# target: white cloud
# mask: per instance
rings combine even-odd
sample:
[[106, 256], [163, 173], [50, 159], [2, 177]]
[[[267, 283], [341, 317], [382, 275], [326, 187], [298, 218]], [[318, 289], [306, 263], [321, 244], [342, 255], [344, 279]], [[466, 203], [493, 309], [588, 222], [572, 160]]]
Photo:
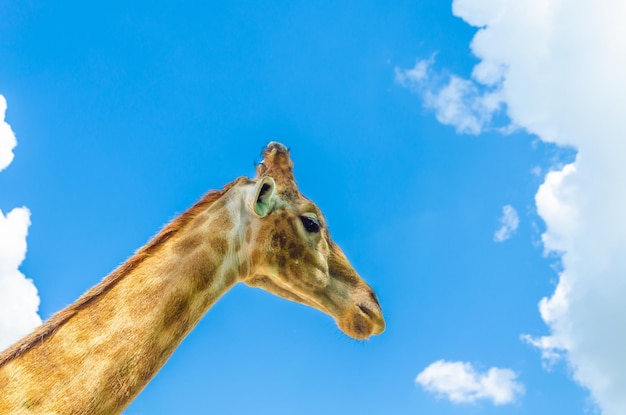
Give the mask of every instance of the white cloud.
[[[626, 344], [626, 222], [623, 218], [626, 207], [626, 162], [626, 124], [623, 119], [626, 98], [626, 2], [617, 0], [454, 0], [453, 13], [479, 29], [471, 43], [471, 50], [479, 60], [469, 81], [478, 91], [498, 93], [504, 104], [504, 109], [513, 126], [537, 135], [545, 141], [576, 148], [578, 152], [575, 162], [548, 174], [536, 197], [537, 208], [547, 227], [542, 239], [546, 252], [560, 254], [562, 269], [554, 294], [540, 301], [540, 313], [550, 331], [549, 335], [537, 338], [525, 336], [527, 340], [541, 349], [544, 358], [551, 359], [561, 355], [566, 358], [576, 381], [588, 389], [604, 415], [620, 415], [626, 413], [626, 360], [623, 356]], [[471, 108], [474, 103], [457, 99], [458, 104]], [[421, 91], [428, 105], [427, 87]], [[490, 126], [478, 123], [479, 131]], [[483, 96], [479, 93], [473, 96], [478, 100]]]
[[494, 241], [499, 242], [503, 242], [511, 238], [517, 229], [519, 225], [519, 217], [517, 211], [510, 205], [504, 205], [503, 210], [502, 216], [500, 219], [500, 227], [494, 234]]
[[5, 122], [5, 117], [7, 106], [4, 96], [0, 95], [0, 171], [6, 168], [12, 162], [14, 155], [12, 151], [17, 144], [14, 134], [9, 124]]
[[4, 349], [39, 325], [42, 321], [37, 313], [40, 302], [36, 288], [32, 281], [26, 278], [18, 269], [25, 256], [27, 231], [30, 224], [30, 211], [26, 208], [15, 208], [5, 216], [0, 210], [0, 350]]
[[523, 385], [516, 381], [517, 375], [511, 369], [503, 369], [494, 367], [483, 373], [478, 373], [470, 363], [460, 362], [448, 362], [443, 359], [433, 363], [426, 368], [417, 376], [415, 381], [427, 391], [433, 393], [439, 397], [448, 399], [454, 403], [471, 403], [481, 400], [488, 400], [497, 405], [509, 404], [515, 401], [524, 391]]
[[[25, 207], [12, 209], [6, 216], [0, 210], [0, 350], [4, 349], [41, 323], [41, 320], [37, 313], [40, 301], [35, 287], [32, 280], [28, 279], [18, 270], [25, 257], [27, 246], [26, 239], [28, 228], [30, 224], [30, 211]], [[0, 170], [9, 165], [13, 158], [12, 149], [15, 145], [15, 138], [9, 125], [4, 122], [3, 116], [0, 128]], [[4, 113], [6, 109], [6, 101], [0, 94], [0, 112]], [[3, 147], [7, 142], [11, 144]]]

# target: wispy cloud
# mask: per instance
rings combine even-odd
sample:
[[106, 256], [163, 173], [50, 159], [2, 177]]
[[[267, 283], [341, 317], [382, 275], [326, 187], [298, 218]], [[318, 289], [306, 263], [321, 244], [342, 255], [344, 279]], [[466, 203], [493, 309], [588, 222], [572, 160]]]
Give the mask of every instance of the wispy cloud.
[[502, 215], [499, 221], [500, 222], [500, 226], [494, 234], [494, 242], [503, 242], [511, 238], [516, 231], [519, 225], [519, 217], [517, 211], [510, 205], [505, 205], [502, 211]]
[[489, 126], [494, 114], [500, 110], [502, 103], [501, 91], [498, 89], [482, 87], [474, 82], [454, 75], [445, 76], [433, 70], [434, 56], [429, 59], [418, 60], [413, 68], [404, 70], [399, 68], [395, 68], [395, 79], [397, 83], [412, 90], [422, 96], [426, 107], [434, 110], [437, 120], [446, 125], [454, 126], [458, 133], [477, 135]]
[[477, 372], [470, 363], [460, 362], [449, 362], [442, 359], [433, 363], [423, 370], [416, 378], [416, 382], [428, 392], [432, 393], [441, 398], [447, 399], [454, 403], [472, 403], [481, 400], [491, 401], [494, 405], [502, 405], [511, 403], [524, 393], [524, 386], [517, 381], [517, 375], [512, 370], [493, 367], [482, 373]]
[[[554, 294], [540, 301], [540, 314], [551, 332], [546, 337], [523, 337], [542, 350], [542, 356], [547, 359], [564, 356], [571, 367], [574, 379], [589, 389], [604, 415], [626, 414], [626, 360], [622, 357], [626, 346], [626, 277], [626, 222], [622, 219], [626, 206], [626, 164], [623, 160], [626, 153], [626, 124], [622, 113], [626, 107], [626, 25], [626, 2], [607, 0], [546, 1], [542, 0], [453, 0], [453, 13], [479, 29], [471, 42], [471, 50], [479, 60], [469, 79], [454, 81], [466, 92], [451, 101], [465, 108], [458, 117], [443, 118], [442, 122], [455, 125], [458, 131], [475, 133], [491, 127], [489, 115], [465, 110], [484, 107], [481, 103], [485, 93], [496, 93], [513, 127], [522, 128], [546, 141], [577, 148], [578, 154], [574, 163], [558, 167], [547, 175], [536, 196], [537, 211], [547, 226], [542, 238], [546, 252], [561, 255], [562, 269]], [[405, 85], [419, 85], [426, 106], [432, 107], [429, 91], [441, 91], [437, 83], [428, 83], [434, 77], [428, 76], [415, 81], [405, 81]]]
[[[27, 247], [26, 238], [30, 221], [30, 211], [25, 207], [12, 209], [6, 216], [0, 210], [0, 350], [4, 349], [41, 323], [41, 319], [37, 313], [40, 301], [35, 285], [20, 272], [19, 268], [25, 257]], [[6, 105], [4, 97], [0, 94], [0, 113], [2, 117], [0, 121], [0, 170], [7, 167], [13, 159], [12, 149], [16, 146], [15, 137], [10, 127], [4, 120]]]

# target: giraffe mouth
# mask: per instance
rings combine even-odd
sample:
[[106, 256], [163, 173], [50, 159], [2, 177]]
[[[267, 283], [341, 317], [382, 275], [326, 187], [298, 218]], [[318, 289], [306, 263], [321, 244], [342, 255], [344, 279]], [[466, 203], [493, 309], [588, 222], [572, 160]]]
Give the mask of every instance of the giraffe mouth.
[[364, 340], [374, 335], [381, 334], [385, 328], [385, 322], [379, 307], [368, 303], [357, 303], [357, 305], [348, 308], [341, 319], [337, 319], [338, 324], [340, 329], [349, 336], [359, 340]]

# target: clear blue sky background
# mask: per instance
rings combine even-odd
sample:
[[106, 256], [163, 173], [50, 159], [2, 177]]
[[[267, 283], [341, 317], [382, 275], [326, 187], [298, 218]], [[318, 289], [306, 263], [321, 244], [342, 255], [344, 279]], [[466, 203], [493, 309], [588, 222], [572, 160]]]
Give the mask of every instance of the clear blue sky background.
[[[417, 97], [394, 81], [394, 67], [408, 68], [437, 51], [437, 64], [466, 76], [476, 62], [467, 49], [475, 30], [451, 14], [449, 1], [425, 0], [417, 2], [275, 2], [271, 5], [240, 1], [225, 4], [142, 2], [0, 2], [0, 92], [8, 101], [7, 119], [19, 140], [14, 163], [0, 175], [0, 210], [26, 205], [32, 212], [27, 258], [21, 269], [39, 287], [42, 319], [69, 304], [116, 267], [169, 221], [209, 190], [218, 188], [240, 175], [252, 176], [261, 148], [272, 139], [290, 146], [300, 189], [324, 210], [333, 235], [359, 272], [378, 292], [387, 321], [386, 333], [363, 343], [346, 338], [324, 314], [246, 286], [237, 286], [213, 307], [126, 413], [131, 414], [452, 414], [584, 414], [588, 396], [572, 382], [563, 364], [544, 371], [538, 351], [520, 340], [520, 334], [540, 335], [548, 332], [537, 311], [537, 301], [553, 292], [556, 274], [538, 242], [544, 225], [535, 212], [534, 195], [543, 178], [532, 174], [533, 167], [546, 168], [569, 154], [524, 134], [464, 136], [438, 123]], [[438, 359], [470, 362], [481, 371], [494, 366], [514, 369], [527, 392], [513, 404], [499, 407], [487, 402], [456, 405], [425, 392], [413, 381], [419, 372]], [[496, 244], [493, 238], [504, 204], [517, 209], [521, 226], [510, 240]]]

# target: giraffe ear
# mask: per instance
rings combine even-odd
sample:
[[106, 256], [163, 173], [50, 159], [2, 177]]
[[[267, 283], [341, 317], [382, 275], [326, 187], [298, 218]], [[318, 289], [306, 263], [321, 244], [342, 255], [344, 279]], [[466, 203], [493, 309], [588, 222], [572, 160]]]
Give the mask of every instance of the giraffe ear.
[[273, 178], [267, 176], [258, 181], [255, 187], [254, 211], [259, 217], [264, 217], [271, 211], [273, 207], [275, 188], [275, 182]]

